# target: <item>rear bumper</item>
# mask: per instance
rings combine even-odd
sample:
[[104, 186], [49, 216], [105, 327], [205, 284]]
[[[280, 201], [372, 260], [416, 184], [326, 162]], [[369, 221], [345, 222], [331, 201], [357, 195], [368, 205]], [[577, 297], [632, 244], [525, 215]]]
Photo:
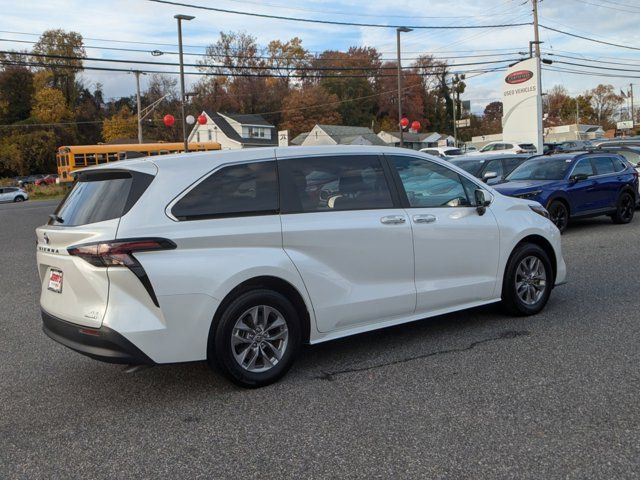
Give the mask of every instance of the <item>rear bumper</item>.
[[64, 321], [49, 314], [42, 309], [43, 332], [52, 339], [73, 350], [97, 360], [110, 363], [123, 364], [155, 364], [152, 360], [131, 342], [115, 331], [105, 326], [97, 329], [85, 327]]

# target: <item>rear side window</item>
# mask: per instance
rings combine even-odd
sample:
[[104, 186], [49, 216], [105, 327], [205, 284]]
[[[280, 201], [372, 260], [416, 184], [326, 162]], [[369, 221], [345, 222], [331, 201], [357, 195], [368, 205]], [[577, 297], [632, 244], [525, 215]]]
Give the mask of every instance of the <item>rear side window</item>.
[[611, 157], [594, 157], [592, 160], [598, 175], [610, 174], [616, 172]]
[[276, 166], [275, 161], [267, 161], [228, 166], [212, 174], [191, 190], [172, 207], [172, 213], [178, 220], [192, 220], [239, 216], [274, 214], [278, 212], [278, 192]]
[[75, 185], [56, 210], [49, 223], [51, 225], [76, 226], [100, 222], [118, 218], [128, 212], [141, 196], [153, 179], [153, 176], [136, 172], [114, 171], [106, 171], [102, 172], [89, 172], [80, 174]]
[[281, 178], [283, 201], [283, 213], [292, 213], [393, 208], [393, 203], [390, 191], [386, 181], [380, 159], [374, 155], [351, 156], [343, 155], [281, 160], [279, 164]]

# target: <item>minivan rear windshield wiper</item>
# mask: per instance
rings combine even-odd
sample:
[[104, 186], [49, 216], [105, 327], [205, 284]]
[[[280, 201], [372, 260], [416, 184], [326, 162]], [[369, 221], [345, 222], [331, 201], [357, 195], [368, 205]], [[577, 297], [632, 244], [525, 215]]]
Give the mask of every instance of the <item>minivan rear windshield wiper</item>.
[[49, 217], [54, 221], [58, 223], [64, 223], [64, 220], [60, 217], [54, 213], [55, 214], [50, 214]]

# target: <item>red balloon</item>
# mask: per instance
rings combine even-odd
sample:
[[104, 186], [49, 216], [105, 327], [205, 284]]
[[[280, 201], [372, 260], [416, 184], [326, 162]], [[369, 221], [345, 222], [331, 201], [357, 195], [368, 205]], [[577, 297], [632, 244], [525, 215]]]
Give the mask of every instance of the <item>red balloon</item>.
[[175, 123], [175, 119], [172, 115], [168, 114], [164, 116], [163, 120], [165, 125], [169, 127], [173, 125]]
[[421, 125], [419, 121], [414, 121], [413, 123], [412, 121], [411, 128], [412, 130], [419, 131], [421, 127]]
[[203, 125], [207, 123], [207, 119], [205, 115], [199, 115], [197, 119], [197, 122], [201, 125]]
[[409, 121], [408, 118], [405, 117], [401, 119], [400, 124], [403, 128], [407, 127], [409, 125]]

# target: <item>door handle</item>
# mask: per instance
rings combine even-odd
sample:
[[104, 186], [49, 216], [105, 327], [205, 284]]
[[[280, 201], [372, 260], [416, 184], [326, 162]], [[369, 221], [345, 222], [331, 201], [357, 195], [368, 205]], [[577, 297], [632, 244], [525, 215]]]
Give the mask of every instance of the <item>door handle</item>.
[[389, 216], [385, 216], [380, 219], [381, 223], [384, 224], [404, 224], [406, 221], [405, 217], [401, 215], [391, 215]]
[[427, 215], [416, 215], [412, 216], [414, 223], [433, 223], [436, 221], [437, 217], [433, 215], [429, 214], [425, 214]]

